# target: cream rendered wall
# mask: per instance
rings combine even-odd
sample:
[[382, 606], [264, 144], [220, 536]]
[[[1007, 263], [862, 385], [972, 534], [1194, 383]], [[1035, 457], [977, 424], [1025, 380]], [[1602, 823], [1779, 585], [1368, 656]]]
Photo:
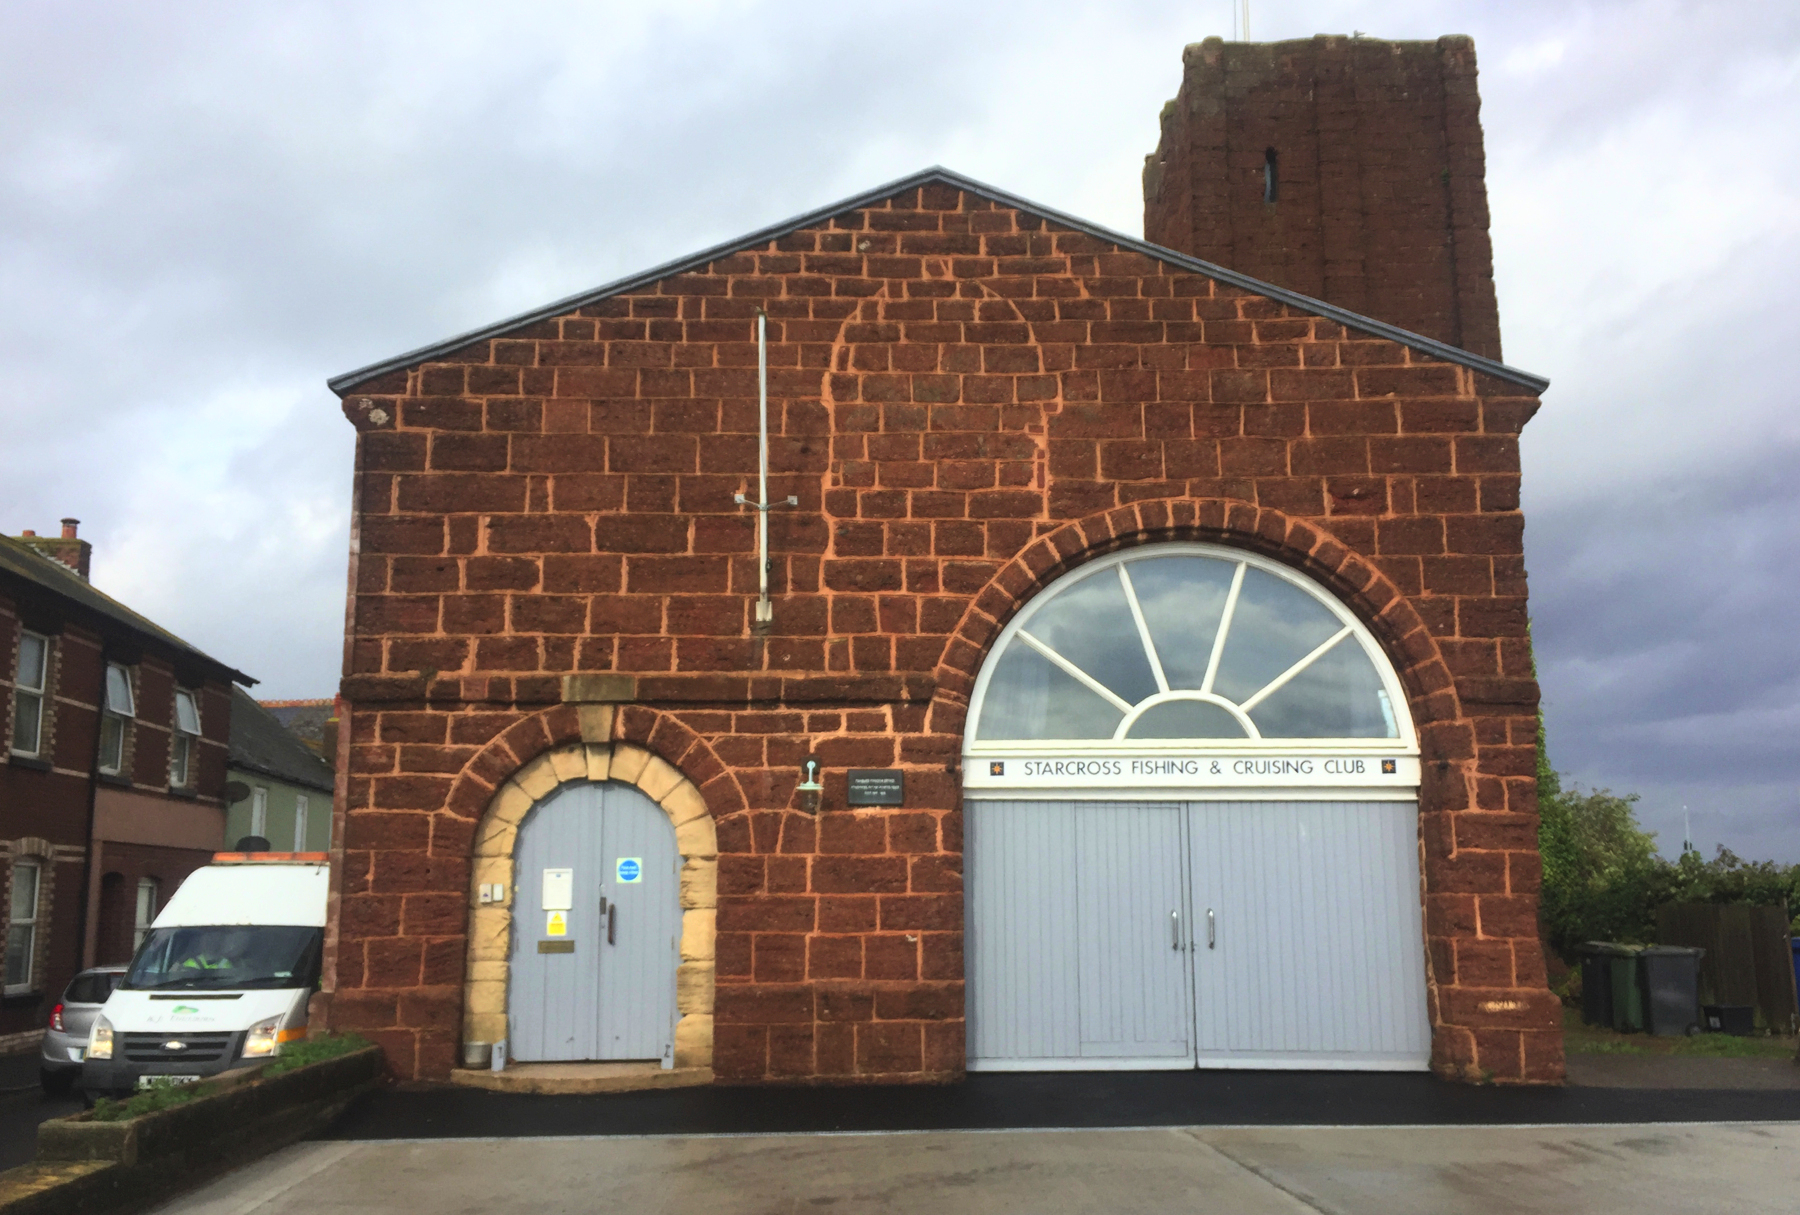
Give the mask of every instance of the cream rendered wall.
[[[229, 767], [228, 779], [242, 782], [254, 789], [260, 787], [267, 791], [267, 809], [265, 835], [274, 851], [326, 851], [330, 845], [332, 795], [328, 792], [291, 783], [243, 768]], [[227, 817], [225, 847], [232, 850], [242, 837], [251, 833], [251, 817], [254, 798], [250, 796], [230, 806]], [[304, 847], [295, 849], [296, 798], [303, 795], [309, 800]]]

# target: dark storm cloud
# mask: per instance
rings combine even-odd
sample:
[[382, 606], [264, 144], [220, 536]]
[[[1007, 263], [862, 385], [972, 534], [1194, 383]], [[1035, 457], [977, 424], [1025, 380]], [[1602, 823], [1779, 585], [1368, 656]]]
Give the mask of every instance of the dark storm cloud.
[[[1231, 1], [1135, 3], [641, 4], [8, 4], [0, 15], [0, 528], [46, 527], [73, 513], [96, 544], [96, 581], [285, 696], [329, 694], [340, 662], [351, 437], [323, 378], [702, 247], [936, 162], [1129, 232], [1140, 230], [1139, 169], [1179, 79], [1181, 44], [1230, 29]], [[1556, 763], [1585, 781], [1644, 792], [1645, 817], [1662, 831], [1687, 800], [1717, 837], [1743, 852], [1800, 858], [1795, 809], [1796, 650], [1785, 622], [1797, 585], [1792, 457], [1800, 448], [1791, 359], [1800, 337], [1790, 302], [1800, 263], [1800, 6], [1789, 4], [1316, 2], [1252, 6], [1257, 39], [1363, 29], [1383, 38], [1472, 33], [1480, 51], [1497, 270], [1508, 359], [1555, 381], [1523, 443], [1535, 625]]]

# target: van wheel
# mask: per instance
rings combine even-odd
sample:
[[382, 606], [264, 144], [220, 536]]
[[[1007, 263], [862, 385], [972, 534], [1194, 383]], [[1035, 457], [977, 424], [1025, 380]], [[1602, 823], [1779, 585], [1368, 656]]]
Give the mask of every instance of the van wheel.
[[71, 1071], [40, 1068], [40, 1083], [43, 1093], [48, 1097], [64, 1097], [69, 1095], [74, 1086], [75, 1074]]

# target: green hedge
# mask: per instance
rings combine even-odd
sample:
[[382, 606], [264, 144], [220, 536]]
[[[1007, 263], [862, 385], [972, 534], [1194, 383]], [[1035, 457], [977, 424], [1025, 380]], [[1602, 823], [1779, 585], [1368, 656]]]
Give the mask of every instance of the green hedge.
[[1618, 796], [1607, 790], [1566, 789], [1548, 762], [1540, 716], [1538, 753], [1539, 843], [1544, 868], [1540, 910], [1546, 941], [1567, 961], [1574, 961], [1574, 947], [1587, 940], [1656, 943], [1656, 909], [1670, 902], [1712, 902], [1786, 906], [1790, 915], [1800, 908], [1800, 865], [1782, 867], [1770, 862], [1746, 862], [1722, 846], [1710, 861], [1688, 851], [1672, 863], [1657, 854], [1654, 834], [1641, 830], [1635, 815], [1636, 794]]
[[[122, 1101], [104, 1098], [97, 1101], [92, 1114], [93, 1121], [110, 1122], [137, 1117], [191, 1101], [220, 1090], [216, 1083], [202, 1081], [188, 1084], [159, 1083]], [[267, 1078], [371, 1046], [366, 1039], [352, 1033], [299, 1041], [283, 1045], [279, 1054], [261, 1067], [259, 1078]]]

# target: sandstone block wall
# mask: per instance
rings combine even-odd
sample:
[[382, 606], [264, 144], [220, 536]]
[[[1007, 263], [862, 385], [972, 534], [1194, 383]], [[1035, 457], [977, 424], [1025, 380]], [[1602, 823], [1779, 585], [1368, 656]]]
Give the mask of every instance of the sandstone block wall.
[[[495, 790], [538, 756], [582, 739], [577, 707], [563, 704], [564, 675], [601, 671], [620, 706], [612, 736], [662, 757], [699, 789], [717, 826], [714, 1068], [723, 1081], [839, 1082], [954, 1079], [964, 1067], [959, 745], [972, 678], [1000, 626], [1037, 588], [1091, 556], [1159, 538], [1211, 539], [1268, 552], [1324, 581], [1368, 620], [1402, 671], [1426, 750], [1421, 824], [1435, 1064], [1448, 1074], [1542, 1080], [1561, 1075], [1558, 1009], [1545, 984], [1535, 924], [1534, 684], [1527, 647], [1517, 435], [1538, 404], [1521, 390], [941, 183], [911, 189], [682, 273], [343, 389], [343, 410], [358, 429], [354, 590], [347, 650], [341, 903], [333, 1021], [380, 1040], [403, 1075], [442, 1076], [453, 1063], [461, 1022], [473, 841]], [[771, 496], [801, 502], [771, 515], [773, 626], [755, 629], [754, 519], [731, 499], [756, 490], [756, 309], [769, 311]], [[905, 768], [907, 806], [845, 810], [844, 767]], [[805, 756], [826, 762], [825, 812], [803, 814], [795, 790]]]

